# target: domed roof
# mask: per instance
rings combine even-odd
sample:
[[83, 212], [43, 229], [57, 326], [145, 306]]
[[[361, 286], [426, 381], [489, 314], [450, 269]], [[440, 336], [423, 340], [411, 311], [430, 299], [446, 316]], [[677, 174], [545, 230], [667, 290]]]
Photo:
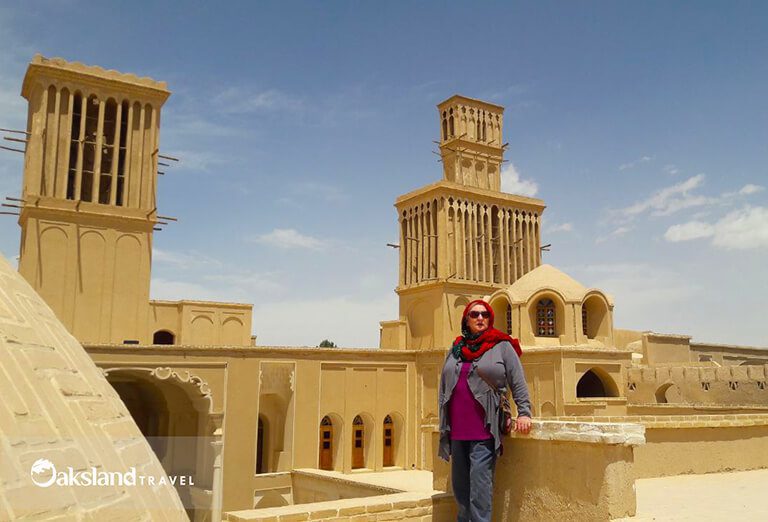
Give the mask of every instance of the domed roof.
[[566, 301], [582, 301], [589, 290], [576, 280], [551, 265], [543, 264], [523, 276], [505, 290], [511, 302], [526, 302], [536, 293], [544, 289], [552, 289], [558, 291]]

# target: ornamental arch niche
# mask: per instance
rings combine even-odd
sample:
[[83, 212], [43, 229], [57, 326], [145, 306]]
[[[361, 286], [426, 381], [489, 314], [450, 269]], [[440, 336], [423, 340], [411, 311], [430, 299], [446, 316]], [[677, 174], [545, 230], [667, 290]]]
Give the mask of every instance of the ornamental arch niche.
[[464, 310], [469, 303], [469, 299], [465, 297], [457, 297], [454, 301], [453, 305], [452, 314], [453, 321], [452, 328], [452, 333], [455, 332], [457, 336], [460, 333], [461, 329], [461, 322]]
[[512, 307], [508, 298], [505, 294], [500, 294], [490, 299], [490, 304], [494, 314], [494, 324], [495, 328], [504, 332], [514, 337], [519, 336], [518, 331], [513, 334], [512, 313]]
[[431, 348], [434, 332], [434, 309], [424, 300], [418, 300], [413, 305], [408, 312], [407, 316], [410, 333], [411, 349]]
[[[168, 367], [150, 368], [132, 367], [104, 368], [103, 373], [125, 404], [129, 412], [157, 456], [168, 476], [191, 476], [195, 488], [215, 490], [213, 470], [216, 453], [210, 443], [219, 440], [223, 417], [212, 412], [212, 398], [209, 385], [199, 377], [191, 374], [187, 371], [177, 371]], [[192, 518], [196, 509], [210, 509], [210, 505], [194, 505], [191, 484], [179, 482], [174, 485], [185, 506], [195, 506], [188, 510]]]
[[598, 367], [593, 367], [585, 372], [578, 381], [576, 387], [576, 394], [577, 398], [596, 398], [619, 397], [618, 387], [610, 375], [602, 369]]
[[602, 294], [598, 293], [592, 293], [586, 297], [582, 304], [581, 314], [582, 318], [582, 333], [588, 339], [606, 339], [610, 337], [611, 331], [611, 322], [608, 302]]
[[654, 394], [657, 403], [662, 404], [682, 402], [682, 395], [678, 386], [671, 382], [667, 382], [658, 387]]

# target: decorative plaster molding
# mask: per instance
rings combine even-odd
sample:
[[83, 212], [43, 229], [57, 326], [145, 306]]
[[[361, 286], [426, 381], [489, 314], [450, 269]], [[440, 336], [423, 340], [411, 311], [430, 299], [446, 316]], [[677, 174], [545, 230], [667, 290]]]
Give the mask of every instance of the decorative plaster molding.
[[117, 372], [130, 371], [146, 373], [159, 380], [166, 380], [173, 379], [183, 384], [191, 385], [197, 388], [198, 392], [202, 399], [208, 400], [209, 408], [213, 408], [213, 402], [211, 389], [209, 384], [197, 375], [193, 375], [187, 370], [181, 371], [177, 371], [169, 367], [157, 367], [153, 369], [145, 367], [112, 367], [110, 368], [101, 368], [102, 374], [106, 377], [113, 372]]
[[192, 374], [188, 371], [178, 372], [169, 367], [159, 367], [150, 371], [150, 375], [154, 376], [160, 380], [166, 380], [173, 378], [179, 381], [179, 382], [192, 384], [198, 388], [201, 395], [208, 398], [211, 398], [211, 390], [209, 385], [201, 378]]

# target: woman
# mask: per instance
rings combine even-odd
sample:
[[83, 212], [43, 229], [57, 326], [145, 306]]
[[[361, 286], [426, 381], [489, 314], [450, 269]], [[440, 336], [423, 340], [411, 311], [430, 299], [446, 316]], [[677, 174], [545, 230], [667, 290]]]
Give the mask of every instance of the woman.
[[513, 424], [513, 430], [526, 434], [531, 430], [531, 416], [529, 395], [520, 359], [521, 351], [518, 341], [494, 328], [494, 314], [489, 304], [482, 300], [475, 300], [468, 304], [463, 313], [462, 322], [462, 335], [456, 338], [446, 360], [441, 374], [439, 394], [440, 434], [439, 456], [452, 463], [452, 487], [458, 506], [458, 521], [482, 522], [491, 520], [493, 477], [496, 458], [501, 452], [501, 435], [499, 426], [500, 404], [499, 394], [510, 388], [519, 413]]

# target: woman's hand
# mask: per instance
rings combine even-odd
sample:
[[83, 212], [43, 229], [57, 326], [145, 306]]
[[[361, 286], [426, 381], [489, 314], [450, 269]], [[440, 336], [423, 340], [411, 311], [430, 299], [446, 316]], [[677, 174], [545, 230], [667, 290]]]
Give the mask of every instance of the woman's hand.
[[532, 424], [531, 418], [526, 416], [521, 416], [516, 419], [513, 429], [516, 432], [523, 434], [529, 434]]

